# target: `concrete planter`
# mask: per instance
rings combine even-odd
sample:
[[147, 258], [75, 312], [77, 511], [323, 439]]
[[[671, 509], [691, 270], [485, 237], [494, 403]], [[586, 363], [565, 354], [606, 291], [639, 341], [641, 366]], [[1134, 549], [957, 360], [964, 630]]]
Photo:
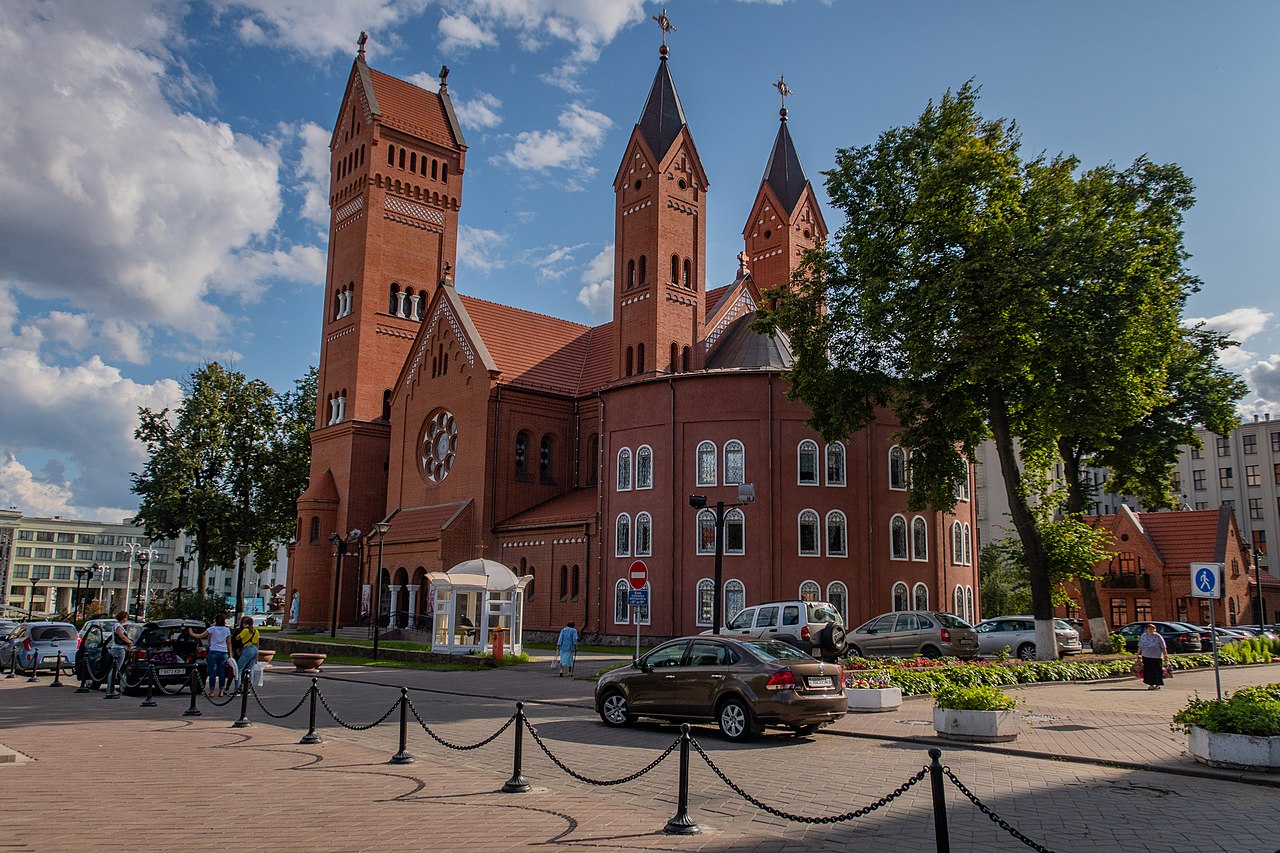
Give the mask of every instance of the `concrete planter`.
[[1197, 762], [1216, 767], [1261, 771], [1280, 771], [1280, 736], [1264, 737], [1227, 733], [1215, 733], [1199, 727], [1192, 727], [1188, 739], [1189, 751]]
[[872, 713], [896, 710], [902, 705], [902, 690], [897, 687], [887, 687], [885, 688], [845, 688], [849, 711], [857, 713]]
[[326, 658], [326, 654], [292, 653], [290, 658], [297, 672], [319, 672], [321, 665]]
[[270, 663], [276, 654], [275, 650], [268, 649], [264, 650], [260, 649], [258, 653], [258, 661], [264, 663]]
[[934, 727], [938, 735], [949, 738], [975, 742], [1005, 742], [1015, 740], [1019, 732], [1020, 723], [1017, 710], [988, 711], [970, 710], [959, 710], [935, 707], [934, 712]]

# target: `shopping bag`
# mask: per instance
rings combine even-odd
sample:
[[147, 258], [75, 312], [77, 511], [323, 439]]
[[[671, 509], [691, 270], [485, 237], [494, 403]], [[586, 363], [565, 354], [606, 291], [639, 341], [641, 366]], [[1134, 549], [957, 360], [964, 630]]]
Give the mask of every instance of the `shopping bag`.
[[255, 687], [262, 687], [265, 668], [265, 663], [260, 661], [253, 664], [251, 670], [251, 678], [252, 682]]
[[1167, 679], [1172, 677], [1173, 671], [1171, 665], [1165, 664], [1163, 667], [1163, 676]]
[[1143, 678], [1143, 664], [1140, 658], [1132, 662], [1130, 673], [1135, 678]]

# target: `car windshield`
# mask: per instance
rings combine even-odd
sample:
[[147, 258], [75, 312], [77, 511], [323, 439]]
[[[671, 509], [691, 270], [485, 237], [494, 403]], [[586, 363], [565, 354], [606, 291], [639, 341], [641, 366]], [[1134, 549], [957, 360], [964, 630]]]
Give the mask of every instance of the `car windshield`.
[[841, 616], [834, 608], [827, 604], [809, 603], [807, 606], [809, 623], [824, 623], [841, 622]]
[[932, 615], [945, 627], [956, 629], [964, 629], [973, 630], [972, 626], [966, 622], [950, 614], [940, 612]]
[[1072, 626], [1064, 620], [1060, 619], [1054, 619], [1054, 626], [1055, 630], [1075, 630]]
[[[165, 626], [151, 626], [147, 628], [137, 642], [145, 646], [156, 646], [170, 644], [186, 636], [187, 626], [183, 625]], [[196, 626], [191, 626], [194, 631]]]
[[776, 641], [757, 641], [744, 643], [754, 656], [763, 661], [788, 660], [809, 661], [814, 659], [790, 645]]
[[37, 641], [44, 641], [67, 640], [74, 638], [76, 634], [73, 626], [56, 625], [50, 626], [37, 627], [32, 629], [32, 640]]

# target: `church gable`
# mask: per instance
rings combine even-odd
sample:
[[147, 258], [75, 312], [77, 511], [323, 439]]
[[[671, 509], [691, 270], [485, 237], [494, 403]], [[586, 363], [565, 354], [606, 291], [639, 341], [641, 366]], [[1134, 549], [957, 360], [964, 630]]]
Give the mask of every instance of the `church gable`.
[[480, 367], [490, 373], [496, 372], [497, 368], [461, 301], [452, 287], [440, 287], [425, 313], [415, 341], [396, 386], [396, 397], [412, 386], [428, 378], [433, 378], [448, 372], [450, 358], [462, 358], [469, 367]]
[[634, 189], [634, 181], [649, 181], [659, 169], [659, 161], [645, 142], [638, 130], [633, 133], [614, 179], [614, 193], [620, 192], [629, 185]]
[[709, 315], [707, 319], [704, 346], [707, 351], [713, 349], [718, 340], [725, 330], [739, 318], [756, 311], [759, 296], [749, 275], [739, 275], [739, 277]]
[[705, 191], [708, 187], [708, 179], [688, 129], [684, 127], [660, 165], [660, 170], [667, 178], [685, 177], [687, 183], [693, 188]]

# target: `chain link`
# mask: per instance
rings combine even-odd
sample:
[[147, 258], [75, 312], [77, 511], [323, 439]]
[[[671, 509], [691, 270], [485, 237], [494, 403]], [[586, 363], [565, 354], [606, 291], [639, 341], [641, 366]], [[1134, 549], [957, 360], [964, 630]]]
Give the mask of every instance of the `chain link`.
[[924, 779], [929, 771], [928, 765], [908, 779], [892, 792], [867, 806], [857, 810], [838, 815], [815, 817], [796, 815], [774, 808], [753, 797], [731, 780], [710, 758], [695, 739], [691, 738], [689, 742], [714, 773], [733, 791], [745, 800], [760, 809], [779, 818], [796, 822], [812, 824], [829, 824], [847, 821], [863, 817], [887, 805]]
[[430, 729], [422, 718], [411, 700], [408, 700], [409, 709], [425, 733], [438, 743], [450, 749], [460, 751], [468, 751], [478, 749], [492, 742], [507, 730], [512, 724], [516, 718], [514, 714], [493, 734], [475, 744], [465, 745], [457, 745], [445, 740]]
[[271, 712], [262, 701], [255, 687], [250, 683], [249, 688], [256, 703], [267, 716], [276, 719], [284, 719], [291, 716], [299, 710], [309, 697], [309, 690], [303, 694], [303, 695], [290, 711], [280, 714], [276, 714]]
[[223, 707], [235, 701], [236, 695], [234, 692], [225, 699], [227, 700], [220, 702], [215, 700], [207, 690], [201, 690], [203, 696], [213, 705], [217, 707]]
[[341, 726], [353, 731], [365, 731], [373, 728], [385, 721], [397, 708], [400, 700], [398, 698], [385, 713], [379, 718], [373, 722], [366, 725], [353, 725], [341, 720], [328, 704], [324, 696], [323, 692], [317, 689], [317, 694], [321, 703], [331, 718]]
[[1034, 841], [1016, 829], [986, 805], [961, 782], [948, 766], [943, 766], [943, 772], [965, 797], [969, 799], [979, 810], [1009, 834], [1027, 846], [1041, 853], [1053, 853], [1052, 850]]
[[523, 718], [523, 723], [539, 747], [555, 765], [575, 779], [584, 783], [597, 786], [613, 786], [623, 784], [634, 780], [648, 773], [664, 761], [676, 748], [680, 742], [679, 737], [660, 755], [648, 765], [636, 772], [624, 777], [613, 780], [598, 780], [587, 777], [572, 770], [550, 751], [527, 718]]

